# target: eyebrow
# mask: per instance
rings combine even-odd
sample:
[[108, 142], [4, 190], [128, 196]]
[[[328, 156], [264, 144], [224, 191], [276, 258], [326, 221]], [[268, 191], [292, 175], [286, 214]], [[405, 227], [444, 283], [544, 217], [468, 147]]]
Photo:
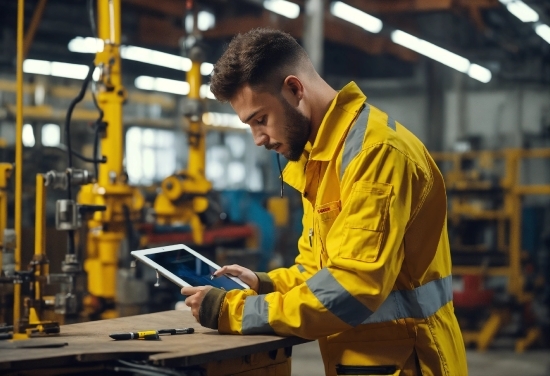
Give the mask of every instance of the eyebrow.
[[261, 109], [259, 109], [255, 111], [251, 114], [243, 121], [242, 122], [246, 124], [254, 117], [259, 113]]

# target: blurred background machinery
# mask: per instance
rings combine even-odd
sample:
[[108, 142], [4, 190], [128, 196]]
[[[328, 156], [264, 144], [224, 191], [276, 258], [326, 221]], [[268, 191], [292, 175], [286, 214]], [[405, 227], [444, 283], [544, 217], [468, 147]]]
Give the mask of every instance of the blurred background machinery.
[[448, 221], [455, 280], [455, 306], [468, 344], [481, 350], [502, 346], [520, 351], [548, 343], [550, 299], [549, 268], [550, 222], [550, 3], [536, 0], [385, 1], [261, 0], [220, 1], [138, 0], [0, 0], [0, 244], [0, 323], [20, 321], [19, 335], [55, 332], [57, 324], [172, 309], [181, 297], [176, 287], [164, 280], [156, 289], [154, 271], [132, 264], [130, 250], [185, 242], [220, 264], [239, 263], [258, 271], [293, 264], [301, 223], [301, 197], [289, 188], [279, 197], [279, 173], [274, 154], [255, 146], [251, 136], [229, 105], [214, 101], [207, 79], [225, 46], [234, 34], [256, 27], [273, 27], [289, 32], [305, 47], [316, 68], [335, 89], [354, 79], [372, 104], [392, 114], [426, 143], [444, 174], [448, 192]]

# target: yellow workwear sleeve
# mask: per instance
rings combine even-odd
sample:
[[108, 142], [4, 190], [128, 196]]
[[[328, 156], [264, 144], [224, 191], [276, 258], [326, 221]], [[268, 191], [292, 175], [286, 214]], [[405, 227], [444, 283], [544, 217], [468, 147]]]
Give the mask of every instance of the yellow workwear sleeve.
[[[336, 216], [326, 234], [316, 234], [322, 238], [326, 260], [322, 268], [302, 283], [284, 293], [277, 291], [269, 294], [248, 296], [244, 291], [231, 291], [227, 293], [220, 311], [218, 330], [223, 333], [240, 333], [244, 334], [269, 333], [313, 339], [344, 331], [363, 323], [376, 322], [377, 311], [391, 291], [402, 266], [404, 255], [403, 237], [407, 227], [427, 192], [427, 174], [404, 153], [385, 143], [379, 143], [369, 146], [361, 146], [346, 168], [339, 185], [335, 181], [333, 189], [341, 189], [341, 212]], [[316, 224], [316, 231], [324, 231]]]

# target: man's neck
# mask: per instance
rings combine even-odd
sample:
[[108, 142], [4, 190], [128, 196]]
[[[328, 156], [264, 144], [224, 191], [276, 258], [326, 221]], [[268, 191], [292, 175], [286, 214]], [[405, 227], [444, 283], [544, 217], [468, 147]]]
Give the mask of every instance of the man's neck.
[[337, 94], [337, 91], [335, 90], [321, 78], [319, 77], [314, 87], [313, 92], [315, 96], [312, 102], [311, 123], [312, 128], [309, 140], [313, 146], [316, 138], [322, 122], [332, 102]]

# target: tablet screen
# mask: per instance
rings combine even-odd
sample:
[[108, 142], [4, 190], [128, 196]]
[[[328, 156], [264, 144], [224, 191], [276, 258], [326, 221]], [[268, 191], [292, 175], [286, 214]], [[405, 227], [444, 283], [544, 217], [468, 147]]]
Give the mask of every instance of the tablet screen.
[[240, 289], [244, 288], [229, 278], [225, 276], [218, 277], [212, 280], [209, 278], [216, 269], [206, 263], [192, 254], [184, 250], [174, 250], [170, 251], [148, 254], [145, 256], [186, 282], [192, 286], [200, 286], [211, 285], [218, 288], [222, 288], [226, 290]]

